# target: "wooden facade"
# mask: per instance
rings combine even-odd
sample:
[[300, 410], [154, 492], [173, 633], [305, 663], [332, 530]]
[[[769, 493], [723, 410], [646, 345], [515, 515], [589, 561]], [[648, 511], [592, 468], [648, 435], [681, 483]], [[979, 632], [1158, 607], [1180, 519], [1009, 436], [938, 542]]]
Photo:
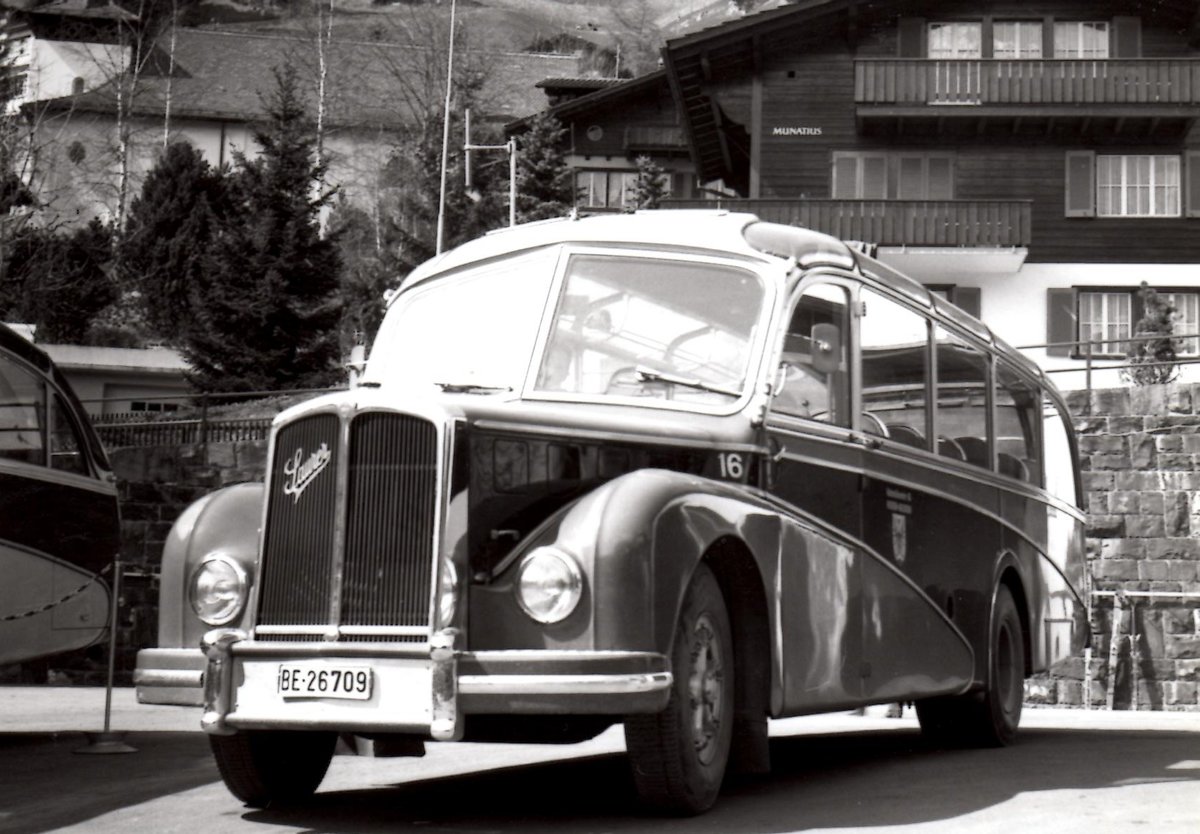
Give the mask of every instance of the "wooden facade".
[[[781, 216], [811, 220], [831, 231], [881, 235], [875, 243], [920, 246], [1027, 246], [1029, 262], [1200, 262], [1200, 45], [1197, 6], [1189, 0], [1158, 2], [887, 2], [870, 4], [808, 0], [669, 42], [664, 56], [700, 179], [719, 180], [751, 201], [742, 206]], [[1068, 161], [1081, 151], [1093, 154], [1093, 166], [1109, 158], [1171, 157], [1173, 197], [1150, 216], [1107, 216], [1095, 199], [1080, 212], [1070, 205], [1069, 189], [1095, 188], [1095, 182], [1071, 185]], [[969, 25], [981, 40], [978, 58], [947, 59], [931, 56], [930, 35], [942, 22]], [[1055, 41], [1077, 25], [1102, 34], [1107, 56], [1091, 59], [1055, 57]], [[1046, 57], [1004, 57], [996, 34], [1012, 21], [1021, 21], [1039, 40], [1025, 47]], [[878, 186], [852, 191], [844, 180], [855, 167], [874, 170]], [[936, 160], [937, 176], [923, 191], [918, 179]]]

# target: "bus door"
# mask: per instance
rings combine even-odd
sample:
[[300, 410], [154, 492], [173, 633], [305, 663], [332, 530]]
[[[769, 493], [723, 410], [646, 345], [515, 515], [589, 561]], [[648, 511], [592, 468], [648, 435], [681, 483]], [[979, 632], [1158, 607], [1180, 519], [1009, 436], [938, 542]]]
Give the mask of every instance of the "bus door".
[[[968, 621], [974, 631], [979, 612], [989, 610], [984, 595], [999, 546], [999, 529], [995, 522], [996, 486], [981, 482], [955, 435], [974, 433], [987, 450], [987, 361], [984, 354], [954, 342], [953, 336], [920, 312], [866, 286], [858, 294], [858, 425], [877, 434], [877, 440], [864, 449], [861, 506], [864, 541], [873, 552], [863, 566], [864, 616], [864, 694], [869, 701], [905, 693], [940, 694], [966, 684], [972, 673], [972, 656], [961, 626]], [[946, 388], [934, 385], [935, 355], [946, 363]], [[979, 419], [968, 427], [967, 410]], [[953, 351], [968, 350], [965, 359]], [[958, 385], [955, 374], [968, 380]], [[965, 368], [952, 367], [952, 359]]]
[[[793, 301], [765, 425], [772, 456], [770, 467], [770, 490], [785, 502], [814, 515], [857, 540], [861, 534], [860, 479], [863, 445], [851, 426], [850, 323], [851, 288], [832, 278], [807, 285]], [[785, 602], [778, 613], [785, 657], [782, 665], [786, 707], [793, 710], [853, 703], [861, 700], [861, 606], [859, 590], [860, 551], [798, 525], [784, 530], [777, 585]]]

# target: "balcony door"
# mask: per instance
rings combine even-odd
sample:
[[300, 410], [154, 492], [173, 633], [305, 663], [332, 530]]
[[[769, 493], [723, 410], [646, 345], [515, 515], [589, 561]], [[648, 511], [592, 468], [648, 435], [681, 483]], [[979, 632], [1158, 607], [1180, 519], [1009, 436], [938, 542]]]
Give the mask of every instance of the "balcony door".
[[928, 87], [930, 95], [929, 104], [979, 104], [981, 92], [982, 22], [976, 21], [954, 21], [950, 22], [929, 22], [927, 32], [928, 56], [931, 61], [932, 82]]

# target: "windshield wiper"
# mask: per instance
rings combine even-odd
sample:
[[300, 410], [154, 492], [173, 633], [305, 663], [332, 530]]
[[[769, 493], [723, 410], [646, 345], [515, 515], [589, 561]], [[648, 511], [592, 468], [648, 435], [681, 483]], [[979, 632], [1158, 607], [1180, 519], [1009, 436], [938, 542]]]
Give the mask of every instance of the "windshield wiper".
[[510, 392], [514, 389], [508, 386], [494, 386], [470, 383], [434, 382], [443, 392], [452, 393], [485, 394], [503, 392]]
[[741, 391], [705, 382], [699, 379], [656, 370], [645, 366], [640, 365], [635, 368], [635, 372], [639, 380], [661, 382], [737, 398], [741, 397]]

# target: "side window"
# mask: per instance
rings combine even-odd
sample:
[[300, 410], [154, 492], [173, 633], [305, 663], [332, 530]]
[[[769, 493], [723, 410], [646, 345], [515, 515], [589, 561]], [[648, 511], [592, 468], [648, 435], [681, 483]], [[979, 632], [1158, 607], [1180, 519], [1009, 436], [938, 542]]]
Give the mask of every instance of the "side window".
[[860, 294], [864, 307], [861, 329], [863, 429], [918, 448], [931, 449], [928, 433], [927, 374], [929, 329], [926, 317], [867, 288]]
[[772, 401], [772, 409], [781, 413], [849, 427], [849, 391], [847, 345], [849, 300], [845, 288], [826, 284], [817, 284], [807, 289], [794, 309], [785, 338], [778, 378], [779, 387]]
[[938, 325], [935, 329], [937, 354], [936, 423], [938, 432], [937, 447], [939, 454], [991, 469], [991, 455], [988, 443], [987, 421], [988, 409], [988, 360], [985, 354]]
[[1033, 483], [1041, 484], [1040, 422], [1041, 396], [1039, 389], [1002, 362], [996, 365], [995, 406], [995, 422], [997, 468], [1000, 473]]
[[1051, 398], [1043, 397], [1043, 432], [1045, 452], [1045, 485], [1047, 490], [1056, 497], [1073, 506], [1079, 506], [1072, 455], [1069, 441], [1070, 423], [1068, 416], [1063, 413]]
[[81, 442], [68, 408], [58, 393], [53, 396], [50, 426], [50, 460], [52, 469], [84, 475], [89, 474], [86, 460], [83, 455]]
[[41, 465], [45, 465], [45, 452], [43, 426], [45, 411], [45, 383], [41, 377], [29, 371], [8, 356], [0, 355], [0, 458]]

